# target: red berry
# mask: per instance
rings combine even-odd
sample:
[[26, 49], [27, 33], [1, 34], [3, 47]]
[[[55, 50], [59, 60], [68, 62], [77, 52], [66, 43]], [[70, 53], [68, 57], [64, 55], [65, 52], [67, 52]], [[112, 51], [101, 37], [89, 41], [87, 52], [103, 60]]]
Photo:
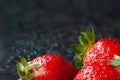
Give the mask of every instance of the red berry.
[[93, 46], [89, 48], [87, 52], [85, 54], [83, 59], [83, 63], [84, 65], [88, 65], [96, 61], [98, 61], [102, 59], [104, 60], [108, 60], [109, 61], [114, 59], [114, 54], [119, 55], [120, 57], [120, 41], [116, 39], [112, 38], [104, 38], [99, 40], [93, 45]]
[[78, 73], [74, 79], [75, 80], [120, 80], [120, 74], [116, 69], [116, 67], [110, 65], [105, 61], [106, 62], [103, 61], [101, 62], [96, 62], [90, 65], [86, 66], [83, 67]]
[[76, 65], [81, 67], [82, 65], [82, 68], [78, 73], [74, 79], [75, 80], [120, 80], [120, 40], [118, 40], [114, 38], [103, 38], [95, 42], [95, 38], [93, 29], [89, 29], [85, 32], [81, 32], [81, 36], [80, 34], [78, 37], [80, 43], [74, 44], [71, 45], [72, 50], [73, 50], [78, 53], [77, 54], [75, 57], [76, 63]]
[[[70, 63], [61, 57], [57, 55], [53, 54], [44, 54], [46, 55], [39, 56], [34, 59], [28, 63], [30, 64], [26, 65], [29, 66], [40, 65], [36, 67], [29, 70], [28, 73], [23, 75], [21, 73], [22, 71], [20, 73], [20, 69], [19, 69], [21, 66], [20, 67], [18, 63], [18, 73], [19, 74], [21, 74], [21, 75], [19, 75], [21, 77], [19, 78], [24, 78], [24, 80], [69, 80], [73, 80], [74, 77], [78, 71], [79, 70]], [[30, 79], [29, 78], [29, 76], [31, 76]], [[24, 71], [27, 69], [23, 70]]]
[[102, 59], [102, 60], [106, 60], [110, 61], [110, 60], [114, 59], [114, 54], [116, 54], [120, 56], [120, 40], [118, 40], [114, 38], [103, 38], [97, 41], [95, 41], [95, 35], [93, 29], [88, 29], [84, 32], [80, 32], [82, 33], [78, 36], [79, 43], [72, 44], [71, 46], [72, 50], [73, 50], [78, 53], [77, 54], [75, 57], [76, 63], [79, 67], [82, 63], [83, 65], [81, 66], [85, 65], [89, 65], [93, 63]]

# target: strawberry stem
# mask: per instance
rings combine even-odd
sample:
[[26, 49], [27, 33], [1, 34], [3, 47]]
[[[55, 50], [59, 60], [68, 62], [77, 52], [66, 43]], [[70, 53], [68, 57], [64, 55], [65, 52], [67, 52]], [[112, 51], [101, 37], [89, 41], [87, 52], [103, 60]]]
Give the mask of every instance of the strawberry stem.
[[29, 65], [26, 59], [22, 56], [19, 57], [20, 59], [19, 63], [18, 61], [17, 63], [16, 67], [17, 65], [17, 72], [20, 78], [19, 80], [32, 80], [33, 75], [30, 73], [30, 71], [39, 67], [39, 64], [37, 64], [30, 66]]
[[80, 36], [79, 34], [78, 39], [79, 43], [75, 43], [70, 45], [71, 49], [75, 52], [77, 52], [75, 58], [74, 56], [75, 61], [75, 65], [79, 67], [83, 66], [83, 62], [82, 62], [84, 55], [89, 48], [93, 45], [95, 41], [95, 37], [93, 28], [89, 28], [87, 29], [86, 30], [86, 31], [80, 33]]

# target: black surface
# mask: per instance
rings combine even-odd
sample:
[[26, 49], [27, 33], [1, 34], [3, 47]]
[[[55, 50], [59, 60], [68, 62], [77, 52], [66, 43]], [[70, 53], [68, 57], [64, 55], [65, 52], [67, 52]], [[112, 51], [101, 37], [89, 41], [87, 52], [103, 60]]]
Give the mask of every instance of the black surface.
[[96, 36], [96, 40], [97, 40], [103, 37], [114, 37], [119, 39], [120, 37], [120, 15], [119, 17], [120, 9], [119, 5], [120, 1], [118, 0], [87, 0], [35, 0], [5, 0], [0, 0], [0, 80], [17, 80], [18, 78], [17, 74], [16, 73], [16, 66], [15, 66], [18, 59], [18, 55], [22, 55], [26, 57], [28, 61], [39, 55], [41, 55], [47, 53], [54, 53], [63, 57], [69, 61], [73, 63], [74, 63], [73, 57], [75, 53], [71, 51], [69, 45], [74, 42], [77, 42], [77, 37], [80, 32], [85, 30], [88, 27], [93, 27], [95, 31]]

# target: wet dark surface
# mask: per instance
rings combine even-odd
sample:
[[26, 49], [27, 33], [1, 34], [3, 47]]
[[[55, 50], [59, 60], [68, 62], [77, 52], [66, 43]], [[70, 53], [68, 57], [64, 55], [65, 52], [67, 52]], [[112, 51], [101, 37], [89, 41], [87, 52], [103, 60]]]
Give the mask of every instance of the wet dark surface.
[[[120, 12], [118, 4], [119, 2], [112, 1], [105, 0], [107, 1], [100, 2], [97, 0], [93, 0], [90, 2], [87, 0], [79, 0], [81, 1], [75, 0], [60, 0], [62, 1], [56, 0], [51, 0], [54, 2], [50, 2], [47, 0], [43, 0], [45, 1], [39, 0], [31, 1], [25, 0], [27, 1], [21, 0], [21, 3], [17, 0], [7, 1], [9, 0], [1, 0], [1, 4], [0, 11], [1, 11], [0, 18], [0, 48], [0, 80], [17, 80], [18, 78], [16, 71], [16, 63], [18, 59], [18, 55], [22, 55], [26, 57], [28, 61], [31, 60], [37, 56], [40, 55], [48, 53], [54, 53], [63, 57], [67, 60], [74, 64], [73, 56], [76, 54], [70, 49], [70, 44], [74, 42], [77, 42], [77, 37], [79, 33], [89, 27], [93, 27], [95, 31], [96, 36], [96, 40], [97, 40], [103, 37], [114, 37], [120, 39], [120, 16], [118, 15]], [[95, 4], [99, 4], [100, 5], [95, 5]]]

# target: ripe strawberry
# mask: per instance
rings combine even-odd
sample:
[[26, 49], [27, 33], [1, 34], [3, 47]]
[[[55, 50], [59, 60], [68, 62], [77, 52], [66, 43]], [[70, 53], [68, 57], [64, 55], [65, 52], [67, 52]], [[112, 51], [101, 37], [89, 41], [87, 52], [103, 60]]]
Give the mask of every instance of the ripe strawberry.
[[[120, 72], [119, 73], [118, 70], [120, 71], [120, 66], [119, 68], [118, 65], [118, 64], [115, 63], [115, 61], [110, 62], [113, 64], [115, 64], [115, 65], [113, 66], [106, 61], [101, 61], [99, 62], [94, 62], [93, 64], [84, 66], [78, 73], [75, 77], [74, 80], [120, 80]], [[116, 65], [117, 65], [117, 67], [115, 67]], [[120, 58], [119, 61], [120, 63]]]
[[87, 65], [91, 63], [89, 62], [99, 61], [97, 60], [103, 59], [104, 61], [104, 59], [109, 61], [113, 59], [114, 59], [114, 54], [119, 55], [120, 57], [120, 41], [116, 39], [112, 38], [105, 38], [98, 40], [86, 53], [84, 56], [84, 61], [83, 59], [84, 65]]
[[84, 65], [82, 64], [86, 65], [90, 65], [94, 62], [98, 61], [102, 59], [104, 60], [108, 60], [108, 61], [113, 59], [114, 54], [116, 54], [120, 56], [120, 41], [114, 38], [103, 38], [95, 42], [95, 37], [93, 29], [88, 29], [84, 32], [81, 32], [81, 33], [78, 37], [80, 43], [76, 44], [72, 44], [71, 46], [72, 50], [73, 50], [79, 54], [75, 56], [76, 64], [76, 65], [80, 66], [81, 64]]
[[46, 55], [39, 56], [32, 60], [33, 61], [27, 62], [24, 57], [20, 57], [21, 61], [22, 62], [18, 62], [17, 66], [17, 70], [20, 78], [20, 80], [73, 80], [74, 77], [78, 71], [78, 69], [76, 68], [70, 63], [61, 57], [54, 54], [44, 54]]

